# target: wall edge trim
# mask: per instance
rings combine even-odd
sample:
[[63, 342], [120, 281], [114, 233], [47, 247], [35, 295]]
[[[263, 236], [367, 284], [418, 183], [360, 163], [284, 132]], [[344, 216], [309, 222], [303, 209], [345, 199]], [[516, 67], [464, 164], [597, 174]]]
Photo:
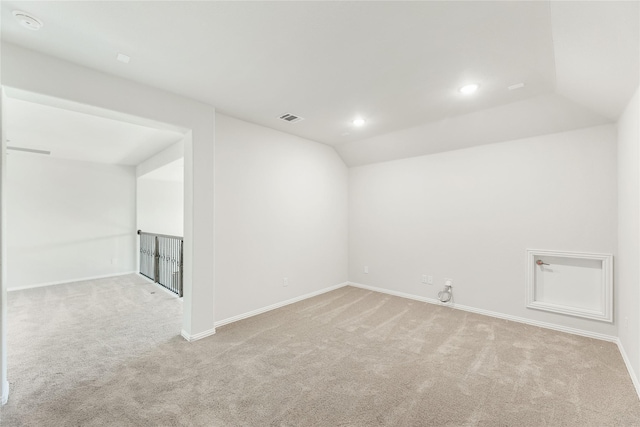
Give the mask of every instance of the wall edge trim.
[[0, 405], [3, 405], [7, 403], [8, 402], [9, 394], [9, 382], [7, 381], [5, 381], [1, 388], [2, 388], [2, 394], [0, 402]]
[[199, 340], [215, 334], [216, 332], [215, 326], [214, 328], [195, 334], [192, 335], [183, 330], [181, 331], [181, 335], [186, 341], [191, 342]]
[[310, 298], [335, 290], [349, 285], [349, 282], [343, 282], [343, 283], [325, 288], [319, 290], [286, 300], [267, 306], [231, 317], [218, 321], [214, 322], [214, 327], [219, 327], [228, 324], [251, 317], [288, 305]]
[[561, 326], [545, 322], [538, 321], [473, 307], [457, 304], [448, 304], [442, 303], [438, 300], [420, 296], [357, 283], [355, 282], [349, 282], [350, 286], [400, 297], [428, 303], [487, 316], [516, 322], [572, 334], [605, 341], [616, 343], [618, 338], [614, 336], [587, 331], [579, 329]]
[[20, 287], [8, 287], [6, 291], [10, 292], [43, 287], [50, 286], [80, 282], [100, 279], [116, 277], [128, 275], [138, 273], [135, 271], [126, 271], [128, 272], [123, 272], [111, 274], [79, 278], [59, 281], [47, 282], [31, 285]]
[[616, 343], [620, 352], [629, 374], [637, 395], [640, 401], [640, 382], [632, 366], [629, 358], [620, 339], [616, 338]]

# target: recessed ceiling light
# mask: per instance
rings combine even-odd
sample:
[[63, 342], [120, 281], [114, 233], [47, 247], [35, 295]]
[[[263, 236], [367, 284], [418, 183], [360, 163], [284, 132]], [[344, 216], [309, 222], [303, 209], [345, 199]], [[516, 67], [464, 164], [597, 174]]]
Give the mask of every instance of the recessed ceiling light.
[[519, 89], [525, 87], [525, 83], [518, 83], [510, 86], [508, 86], [508, 90], [514, 90]]
[[118, 53], [117, 58], [117, 60], [123, 63], [128, 64], [130, 60], [130, 57], [127, 55], [120, 53]]
[[466, 94], [472, 94], [478, 90], [479, 86], [478, 84], [467, 84], [469, 85], [462, 86], [459, 90], [461, 93]]
[[352, 122], [354, 126], [359, 127], [363, 126], [365, 124], [365, 120], [361, 118], [357, 118], [352, 121], [354, 122]]
[[19, 10], [14, 10], [12, 13], [15, 19], [24, 27], [31, 30], [36, 31], [40, 29], [43, 25], [42, 21], [27, 13]]

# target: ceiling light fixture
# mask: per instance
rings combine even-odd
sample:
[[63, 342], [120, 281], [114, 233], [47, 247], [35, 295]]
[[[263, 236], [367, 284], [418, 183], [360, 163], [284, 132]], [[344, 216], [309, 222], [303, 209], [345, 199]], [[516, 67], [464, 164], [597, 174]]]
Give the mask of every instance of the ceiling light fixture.
[[36, 31], [43, 27], [43, 22], [31, 15], [24, 11], [14, 10], [12, 13], [15, 19], [24, 27], [31, 30]]
[[461, 93], [467, 95], [475, 93], [478, 90], [479, 86], [478, 84], [467, 84], [469, 85], [462, 86], [459, 90]]
[[354, 126], [359, 127], [363, 126], [365, 124], [365, 120], [361, 118], [357, 118], [352, 121], [354, 122], [352, 122]]
[[120, 53], [118, 53], [117, 58], [118, 61], [123, 63], [128, 64], [130, 60], [130, 57], [127, 55]]
[[508, 86], [508, 90], [514, 90], [519, 89], [525, 87], [525, 83], [519, 83], [515, 84]]

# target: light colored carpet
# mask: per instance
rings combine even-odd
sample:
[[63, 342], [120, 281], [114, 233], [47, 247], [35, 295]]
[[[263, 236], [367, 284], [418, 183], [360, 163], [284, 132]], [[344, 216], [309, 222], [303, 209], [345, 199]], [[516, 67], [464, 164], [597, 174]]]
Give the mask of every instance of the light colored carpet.
[[14, 292], [9, 293], [9, 374], [11, 393], [9, 402], [2, 410], [2, 426], [378, 426], [640, 426], [640, 405], [616, 345], [349, 287], [219, 328], [216, 335], [190, 344], [179, 337], [181, 310], [180, 302], [136, 276], [126, 277]]

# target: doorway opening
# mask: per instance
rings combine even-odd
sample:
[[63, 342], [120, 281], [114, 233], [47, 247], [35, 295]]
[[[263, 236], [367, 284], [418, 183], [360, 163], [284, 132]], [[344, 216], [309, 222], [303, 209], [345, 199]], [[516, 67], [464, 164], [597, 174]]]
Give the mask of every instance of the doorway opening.
[[[158, 129], [23, 99], [7, 97], [5, 121], [7, 152], [7, 277], [8, 291], [129, 274], [136, 271], [137, 253], [137, 172], [141, 166], [169, 146], [182, 143], [183, 134], [172, 130]], [[177, 208], [182, 212], [182, 200]]]
[[137, 218], [139, 255], [138, 260], [138, 271], [144, 276], [180, 297], [183, 297], [184, 221], [184, 161], [182, 141], [154, 157], [154, 163], [162, 165], [146, 173], [149, 168], [141, 167], [137, 179]]
[[[3, 364], [8, 359], [14, 381], [36, 381], [20, 374], [29, 375], [28, 358], [21, 356], [17, 324], [35, 328], [32, 336], [47, 339], [57, 332], [67, 331], [61, 336], [74, 335], [70, 322], [83, 318], [75, 335], [80, 338], [67, 360], [90, 353], [90, 346], [98, 344], [113, 351], [109, 339], [122, 339], [121, 346], [132, 354], [161, 340], [179, 336], [185, 317], [181, 299], [163, 297], [159, 304], [152, 305], [158, 288], [145, 282], [137, 273], [138, 252], [137, 241], [137, 183], [139, 166], [176, 143], [191, 144], [190, 130], [51, 97], [5, 88], [3, 94], [3, 173], [3, 222], [2, 239], [7, 248], [3, 253], [3, 317], [15, 307], [52, 296], [51, 303], [40, 307], [35, 304], [8, 322], [12, 327], [7, 328], [8, 338], [2, 352]], [[142, 340], [140, 346], [125, 339], [138, 321], [148, 327], [139, 334], [153, 340]], [[67, 365], [68, 378], [83, 378], [82, 364]], [[152, 319], [154, 305], [163, 316], [170, 312], [171, 320], [158, 322]], [[8, 383], [3, 388], [3, 399], [8, 396]], [[30, 349], [45, 349], [34, 342]], [[7, 310], [6, 300], [14, 300]], [[24, 322], [24, 315], [33, 320]]]

